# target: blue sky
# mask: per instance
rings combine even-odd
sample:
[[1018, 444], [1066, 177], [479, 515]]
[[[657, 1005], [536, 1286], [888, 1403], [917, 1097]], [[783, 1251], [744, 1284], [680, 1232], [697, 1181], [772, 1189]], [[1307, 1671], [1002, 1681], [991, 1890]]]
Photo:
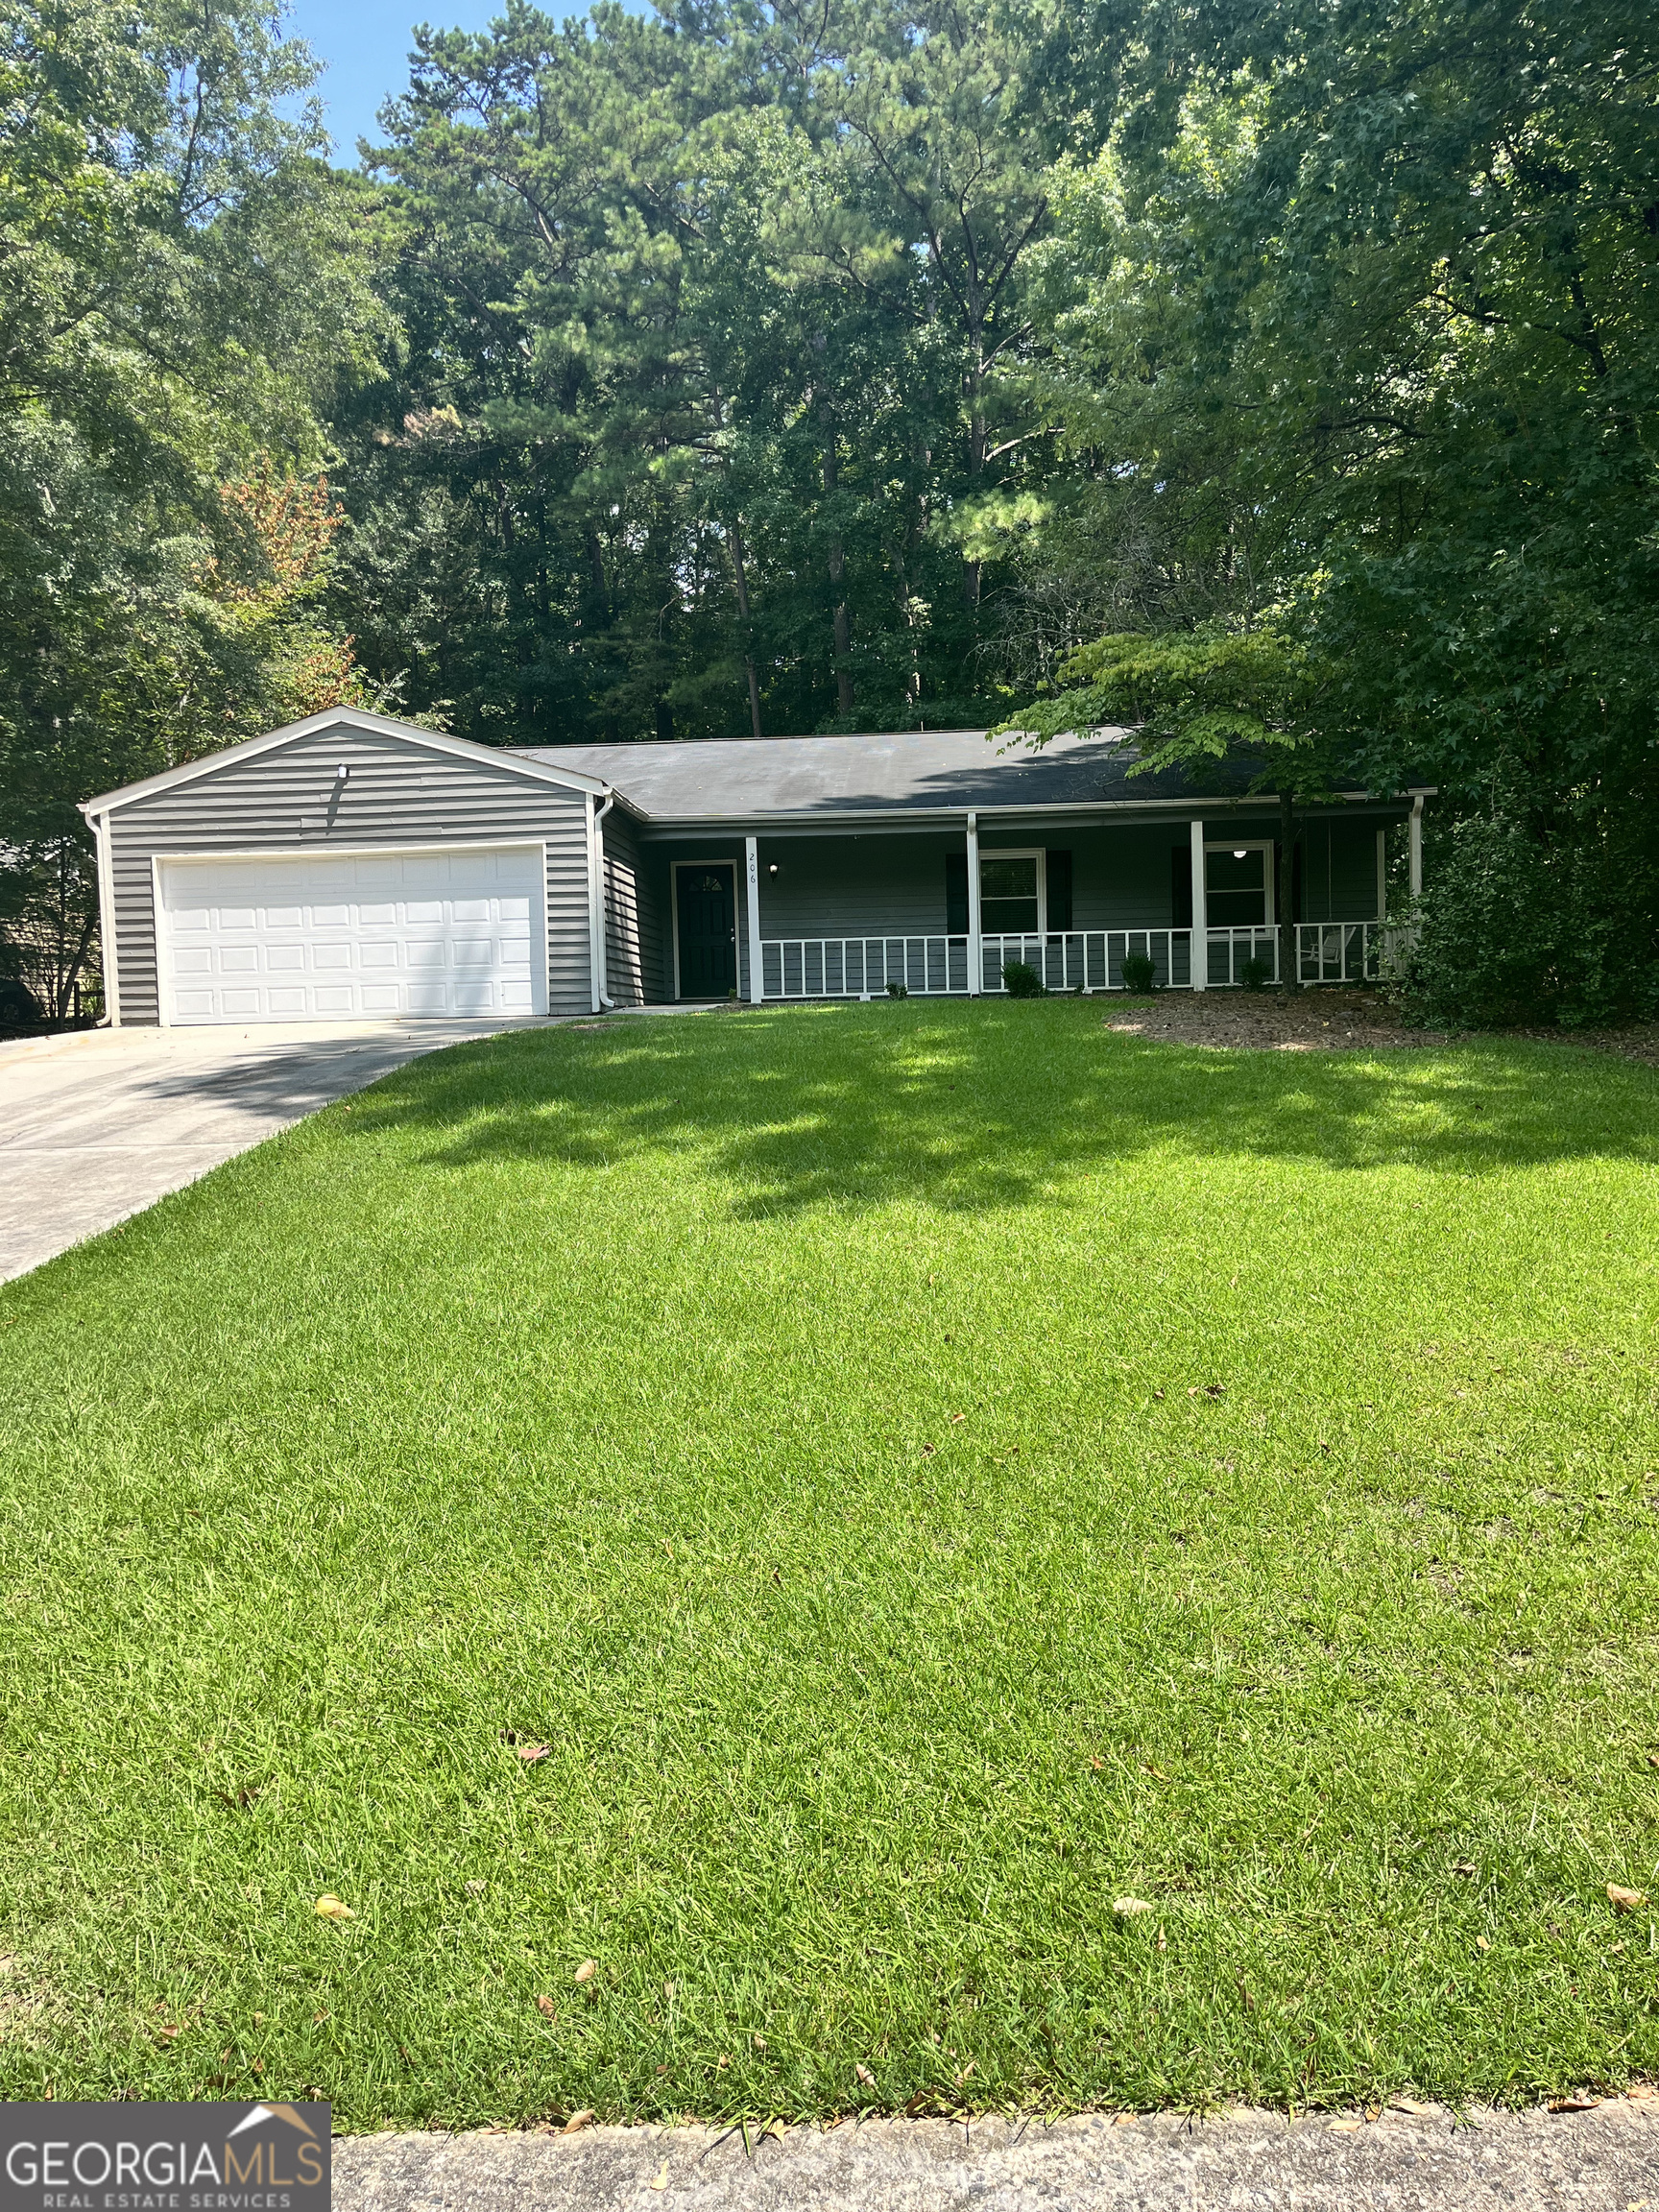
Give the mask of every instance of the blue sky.
[[[355, 165], [355, 140], [359, 134], [379, 139], [373, 116], [384, 99], [407, 85], [413, 24], [424, 20], [445, 28], [481, 29], [504, 10], [503, 0], [440, 0], [424, 8], [419, 0], [290, 0], [283, 26], [289, 34], [304, 38], [325, 68], [319, 86], [340, 164]], [[587, 12], [585, 0], [576, 5], [541, 0], [548, 13], [559, 19]]]

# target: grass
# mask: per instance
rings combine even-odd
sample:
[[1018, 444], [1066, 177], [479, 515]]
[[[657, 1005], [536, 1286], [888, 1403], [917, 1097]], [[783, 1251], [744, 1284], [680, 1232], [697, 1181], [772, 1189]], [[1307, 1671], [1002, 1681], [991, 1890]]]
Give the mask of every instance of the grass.
[[1659, 1889], [1659, 1466], [1654, 1354], [1659, 1080], [1649, 1070], [1547, 1045], [1367, 1055], [1214, 1054], [1111, 1035], [1089, 1003], [911, 1003], [725, 1014], [516, 1036], [425, 1059], [0, 1294], [0, 1884], [13, 1960], [0, 1987], [0, 2094], [331, 2096], [343, 2126], [566, 2114], [805, 2115], [877, 2108], [1524, 2096], [1659, 2072], [1659, 1940], [1651, 1909], [1615, 1912], [1605, 1886]]

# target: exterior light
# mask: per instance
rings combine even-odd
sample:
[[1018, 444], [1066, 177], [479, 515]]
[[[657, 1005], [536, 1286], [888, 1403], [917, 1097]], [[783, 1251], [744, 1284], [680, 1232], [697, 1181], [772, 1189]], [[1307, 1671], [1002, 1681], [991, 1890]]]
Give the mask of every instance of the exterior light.
[[347, 764], [343, 763], [336, 768], [336, 781], [343, 782], [348, 780], [349, 775], [349, 768]]
[[1241, 860], [1246, 857], [1246, 849], [1236, 849], [1233, 854], [1233, 857], [1238, 860]]
[[770, 863], [768, 869], [768, 873], [775, 876], [779, 871], [778, 863]]

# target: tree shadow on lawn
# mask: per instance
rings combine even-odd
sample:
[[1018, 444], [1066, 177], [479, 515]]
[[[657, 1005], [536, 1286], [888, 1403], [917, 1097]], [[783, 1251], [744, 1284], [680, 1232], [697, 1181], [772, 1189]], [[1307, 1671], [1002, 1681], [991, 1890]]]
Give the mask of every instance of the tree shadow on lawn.
[[1207, 1050], [1136, 1039], [1106, 1030], [1095, 1008], [1067, 1001], [1043, 1005], [800, 1007], [513, 1034], [432, 1055], [388, 1077], [360, 1098], [350, 1127], [360, 1137], [412, 1132], [428, 1139], [423, 1165], [458, 1169], [503, 1160], [609, 1169], [644, 1157], [684, 1155], [687, 1173], [728, 1184], [739, 1216], [917, 1198], [949, 1210], [989, 1210], [1057, 1198], [1073, 1176], [1228, 1157], [1313, 1164], [1347, 1171], [1406, 1166], [1435, 1176], [1465, 1177], [1597, 1158], [1649, 1164], [1659, 1158], [1659, 1078], [1648, 1069], [1547, 1044], [1480, 1043], [1431, 1050], [1289, 1053]]

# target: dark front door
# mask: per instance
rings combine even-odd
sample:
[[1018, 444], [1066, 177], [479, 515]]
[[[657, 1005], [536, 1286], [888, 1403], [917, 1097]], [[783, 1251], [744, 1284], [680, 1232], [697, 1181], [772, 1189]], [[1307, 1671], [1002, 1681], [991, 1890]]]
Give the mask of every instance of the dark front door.
[[677, 873], [677, 909], [680, 997], [694, 999], [725, 998], [737, 986], [734, 873], [733, 863], [701, 863], [693, 865], [682, 864]]

